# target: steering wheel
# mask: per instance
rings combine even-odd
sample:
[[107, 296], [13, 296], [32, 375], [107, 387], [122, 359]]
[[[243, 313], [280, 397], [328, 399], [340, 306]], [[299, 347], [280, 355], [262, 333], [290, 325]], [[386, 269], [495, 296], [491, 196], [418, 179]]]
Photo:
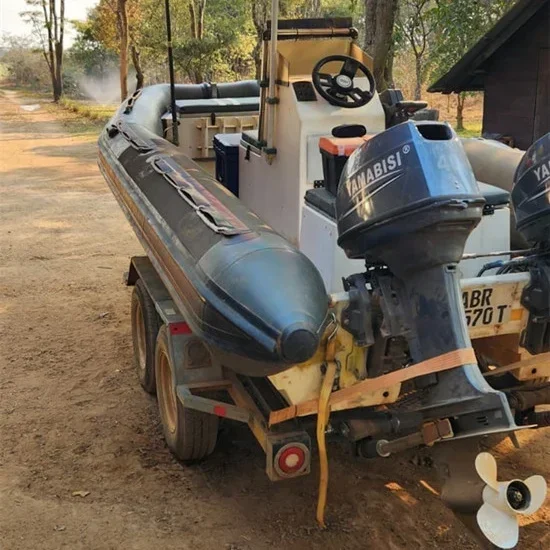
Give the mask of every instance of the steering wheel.
[[[314, 68], [312, 74], [312, 81], [315, 88], [320, 95], [332, 105], [347, 108], [359, 108], [369, 103], [374, 96], [375, 86], [375, 81], [371, 71], [362, 63], [352, 57], [344, 55], [332, 55], [324, 58], [319, 61]], [[323, 67], [327, 64], [332, 62], [342, 62], [343, 64], [338, 74], [334, 75], [322, 72]], [[354, 80], [359, 70], [362, 74], [366, 76], [369, 82], [369, 89], [367, 90], [354, 86]]]

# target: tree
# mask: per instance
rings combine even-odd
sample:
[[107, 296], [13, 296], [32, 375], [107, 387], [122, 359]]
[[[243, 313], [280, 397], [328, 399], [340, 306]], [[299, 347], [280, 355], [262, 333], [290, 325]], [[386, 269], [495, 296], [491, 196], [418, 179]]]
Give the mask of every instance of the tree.
[[129, 33], [127, 7], [128, 0], [117, 0], [116, 7], [113, 7], [116, 13], [118, 34], [120, 42], [119, 53], [119, 59], [121, 102], [122, 102], [128, 97], [128, 69], [129, 47]]
[[374, 63], [374, 75], [377, 85], [378, 90], [382, 91], [386, 89], [391, 82], [387, 79], [391, 77], [387, 69], [389, 64], [391, 67], [392, 47], [392, 39], [398, 3], [398, 0], [365, 0], [365, 50], [373, 57]]
[[76, 36], [73, 44], [68, 53], [73, 62], [80, 68], [84, 75], [96, 78], [102, 79], [117, 66], [118, 57], [112, 49], [107, 47], [102, 41], [98, 39], [95, 33], [95, 21], [93, 13], [90, 12], [86, 21], [73, 21], [76, 32]]
[[65, 0], [26, 0], [27, 5], [32, 9], [22, 13], [22, 17], [33, 25], [35, 32], [40, 38], [43, 55], [49, 69], [52, 85], [53, 99], [57, 103], [63, 94], [63, 66], [64, 44], [65, 18]]
[[434, 2], [431, 0], [401, 0], [396, 23], [397, 36], [398, 42], [405, 43], [411, 50], [414, 56], [415, 62], [415, 72], [416, 82], [414, 96], [414, 100], [420, 100], [422, 96], [422, 85], [424, 81], [426, 65], [426, 57], [429, 41], [434, 29], [434, 24], [436, 20], [434, 16]]
[[[434, 76], [438, 78], [446, 73], [457, 62], [462, 58], [465, 54], [513, 4], [515, 0], [437, 0], [433, 13], [436, 29], [434, 46], [431, 56], [437, 68], [434, 72]], [[457, 94], [457, 130], [464, 130], [463, 119], [463, 114], [466, 97], [466, 92]]]
[[152, 2], [145, 0], [100, 0], [99, 4], [88, 13], [88, 20], [91, 36], [109, 50], [117, 53], [119, 57], [119, 75], [121, 100], [124, 101], [128, 94], [128, 83], [129, 63], [131, 59], [136, 75], [136, 88], [139, 89], [145, 85], [145, 71], [142, 65], [142, 50], [148, 22], [146, 18], [151, 16], [153, 10], [164, 13], [158, 1], [154, 6]]

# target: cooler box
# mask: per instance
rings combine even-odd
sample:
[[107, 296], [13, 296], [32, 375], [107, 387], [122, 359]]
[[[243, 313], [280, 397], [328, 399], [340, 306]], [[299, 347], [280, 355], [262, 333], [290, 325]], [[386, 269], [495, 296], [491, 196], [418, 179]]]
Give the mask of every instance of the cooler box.
[[241, 139], [241, 133], [234, 133], [232, 134], [218, 134], [214, 136], [213, 143], [215, 154], [215, 172], [216, 178], [219, 182], [236, 196], [239, 196], [239, 147]]
[[336, 195], [341, 175], [347, 161], [353, 152], [371, 138], [373, 135], [367, 135], [363, 137], [349, 138], [344, 138], [324, 137], [320, 139], [319, 144], [323, 165], [324, 182], [326, 190], [333, 195]]

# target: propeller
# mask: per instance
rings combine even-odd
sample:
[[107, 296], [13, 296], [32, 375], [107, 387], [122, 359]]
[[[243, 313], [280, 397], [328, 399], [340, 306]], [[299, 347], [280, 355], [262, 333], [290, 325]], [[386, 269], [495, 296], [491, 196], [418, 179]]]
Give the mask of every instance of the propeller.
[[495, 458], [489, 453], [483, 452], [478, 455], [475, 462], [476, 471], [486, 485], [483, 490], [483, 504], [477, 514], [477, 522], [480, 529], [490, 542], [499, 548], [506, 549], [514, 548], [517, 544], [519, 539], [519, 515], [527, 516], [536, 512], [545, 502], [547, 491], [547, 484], [544, 478], [539, 475], [532, 476], [523, 481], [515, 480], [500, 483], [497, 479], [497, 466]]

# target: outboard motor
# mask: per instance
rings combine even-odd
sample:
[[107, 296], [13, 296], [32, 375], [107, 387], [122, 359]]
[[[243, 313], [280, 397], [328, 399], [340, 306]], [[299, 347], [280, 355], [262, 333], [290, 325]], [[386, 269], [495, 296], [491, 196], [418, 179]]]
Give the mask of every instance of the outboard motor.
[[[394, 127], [374, 137], [351, 156], [342, 175], [336, 202], [339, 243], [349, 258], [366, 260], [369, 276], [374, 292], [379, 294], [384, 318], [383, 326], [387, 336], [406, 337], [412, 362], [417, 363], [459, 349], [471, 347], [462, 304], [457, 265], [461, 259], [468, 236], [481, 220], [484, 203], [462, 145], [449, 125], [431, 122], [419, 123], [407, 122]], [[421, 409], [425, 418], [451, 417], [455, 436], [469, 436], [512, 429], [515, 425], [506, 397], [488, 386], [476, 363], [416, 379]]]
[[531, 281], [524, 290], [522, 297], [522, 304], [530, 313], [528, 324], [522, 338], [522, 344], [532, 355], [550, 351], [550, 133], [542, 137], [530, 147], [520, 162], [514, 179], [515, 183], [512, 193], [512, 199], [517, 221], [517, 229], [525, 240], [536, 249], [536, 253], [528, 260]]
[[517, 229], [530, 244], [548, 246], [550, 239], [550, 133], [542, 137], [530, 147], [523, 157], [516, 172], [512, 194], [513, 204], [517, 220]]

